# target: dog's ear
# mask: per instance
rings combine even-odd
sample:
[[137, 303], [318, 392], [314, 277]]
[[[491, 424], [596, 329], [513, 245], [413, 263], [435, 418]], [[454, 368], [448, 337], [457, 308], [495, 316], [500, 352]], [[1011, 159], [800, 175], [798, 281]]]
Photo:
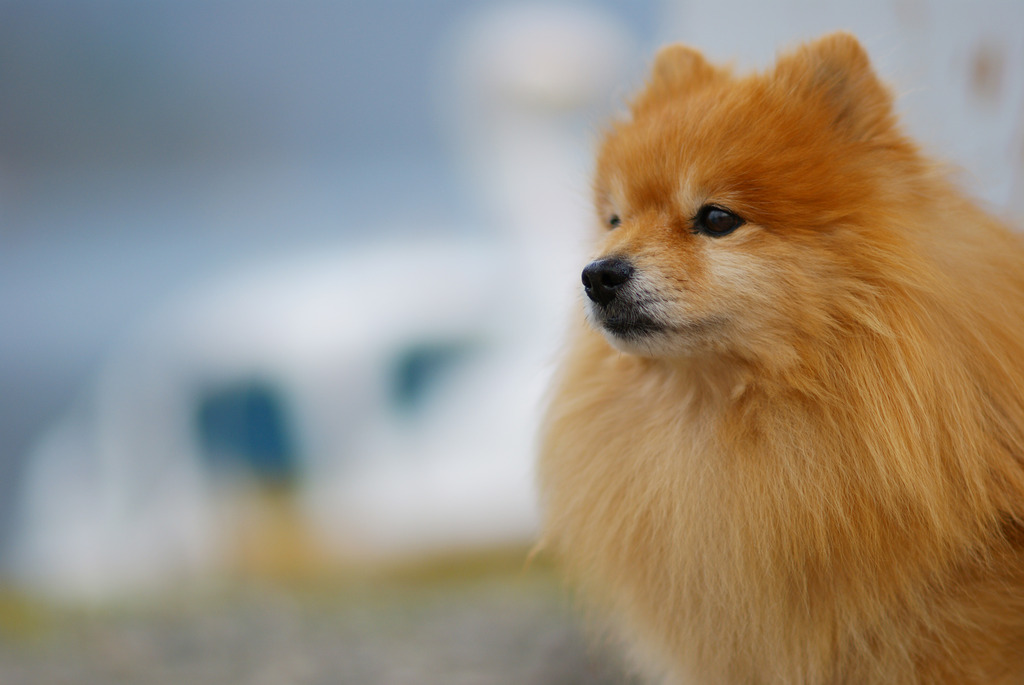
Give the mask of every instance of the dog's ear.
[[775, 69], [775, 77], [787, 91], [809, 103], [817, 103], [831, 113], [833, 126], [859, 140], [868, 140], [892, 128], [895, 121], [892, 95], [875, 74], [866, 51], [854, 36], [845, 32], [834, 32], [804, 45], [778, 59]]
[[719, 77], [720, 71], [710, 64], [698, 50], [682, 44], [671, 44], [660, 49], [655, 58], [651, 73], [645, 89], [633, 102], [631, 108], [634, 113], [656, 104], [677, 98]]

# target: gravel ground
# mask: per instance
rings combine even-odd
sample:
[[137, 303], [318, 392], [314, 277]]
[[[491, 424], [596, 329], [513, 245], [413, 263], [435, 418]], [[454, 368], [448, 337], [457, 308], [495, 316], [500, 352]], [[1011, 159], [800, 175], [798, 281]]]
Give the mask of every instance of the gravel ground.
[[195, 590], [157, 601], [82, 610], [43, 608], [8, 599], [0, 609], [0, 685], [336, 685], [340, 684], [449, 685], [598, 685], [631, 682], [597, 642], [583, 638], [568, 597], [548, 570], [524, 572], [334, 584], [236, 582], [218, 589]]

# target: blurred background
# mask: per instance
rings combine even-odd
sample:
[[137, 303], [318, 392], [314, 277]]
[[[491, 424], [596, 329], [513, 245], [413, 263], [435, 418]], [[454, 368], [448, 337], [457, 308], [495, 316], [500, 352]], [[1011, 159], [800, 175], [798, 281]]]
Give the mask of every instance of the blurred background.
[[589, 167], [597, 134], [638, 86], [658, 45], [683, 40], [742, 69], [767, 66], [779, 48], [839, 28], [855, 31], [896, 93], [908, 129], [937, 155], [959, 166], [963, 183], [997, 214], [1024, 215], [1024, 3], [874, 0], [859, 3], [631, 0], [532, 4], [489, 0], [382, 1], [0, 0], [0, 683], [431, 683], [622, 683], [624, 671], [581, 633], [566, 595], [543, 557], [525, 563], [538, 525], [530, 462], [538, 412], [587, 252]]

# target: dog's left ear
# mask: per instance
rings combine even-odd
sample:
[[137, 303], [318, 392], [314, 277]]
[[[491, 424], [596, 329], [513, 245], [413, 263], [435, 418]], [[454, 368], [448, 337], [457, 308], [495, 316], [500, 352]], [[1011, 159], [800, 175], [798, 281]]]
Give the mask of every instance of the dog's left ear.
[[855, 37], [847, 32], [835, 32], [804, 45], [778, 59], [775, 69], [775, 76], [791, 93], [823, 106], [831, 113], [833, 126], [859, 140], [869, 140], [891, 129], [895, 122], [892, 95], [874, 72], [867, 53]]
[[689, 46], [677, 43], [662, 47], [657, 54], [645, 89], [633, 102], [631, 108], [634, 114], [653, 105], [682, 97], [717, 78], [721, 72], [710, 64], [698, 50]]

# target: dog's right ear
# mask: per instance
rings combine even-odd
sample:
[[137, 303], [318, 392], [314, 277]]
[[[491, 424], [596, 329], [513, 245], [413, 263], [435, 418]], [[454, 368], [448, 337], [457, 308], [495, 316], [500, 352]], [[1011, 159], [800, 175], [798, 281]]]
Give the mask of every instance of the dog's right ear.
[[829, 113], [834, 128], [860, 140], [869, 140], [893, 128], [895, 121], [892, 95], [879, 79], [872, 66], [866, 50], [852, 34], [840, 31], [828, 34], [778, 58], [774, 73], [791, 97], [804, 100], [807, 106], [817, 106]]
[[672, 44], [660, 49], [655, 58], [651, 74], [646, 89], [637, 96], [630, 107], [634, 114], [651, 106], [677, 98], [717, 78], [720, 72], [706, 60], [698, 50], [682, 44]]

